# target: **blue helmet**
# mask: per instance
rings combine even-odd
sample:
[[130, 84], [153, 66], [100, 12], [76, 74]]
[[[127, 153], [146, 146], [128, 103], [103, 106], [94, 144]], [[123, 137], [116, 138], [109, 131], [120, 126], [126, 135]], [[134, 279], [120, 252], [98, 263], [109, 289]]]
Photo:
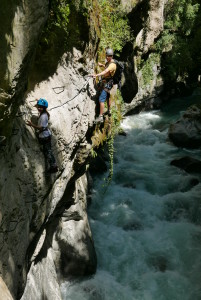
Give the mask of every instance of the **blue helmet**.
[[46, 99], [41, 98], [37, 101], [37, 105], [40, 106], [47, 108], [48, 107], [48, 103]]

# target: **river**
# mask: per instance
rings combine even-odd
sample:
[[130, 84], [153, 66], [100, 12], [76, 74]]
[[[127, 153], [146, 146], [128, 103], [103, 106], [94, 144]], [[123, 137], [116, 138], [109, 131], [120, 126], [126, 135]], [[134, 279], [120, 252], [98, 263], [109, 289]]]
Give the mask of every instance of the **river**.
[[122, 124], [127, 136], [118, 136], [115, 141], [114, 175], [110, 185], [105, 192], [103, 185], [105, 174], [94, 178], [93, 196], [92, 203], [89, 209], [89, 218], [98, 259], [98, 267], [95, 275], [85, 279], [62, 283], [62, 294], [64, 300], [201, 300], [201, 199], [200, 194], [201, 184], [193, 185], [195, 178], [201, 179], [198, 174], [189, 174], [169, 164], [173, 159], [182, 157], [187, 155], [196, 158], [200, 158], [200, 150], [191, 150], [176, 148], [168, 139], [168, 128], [170, 123], [176, 120], [191, 102], [200, 102], [201, 96], [195, 96], [190, 98], [174, 99], [160, 111], [145, 112], [135, 115], [126, 117]]

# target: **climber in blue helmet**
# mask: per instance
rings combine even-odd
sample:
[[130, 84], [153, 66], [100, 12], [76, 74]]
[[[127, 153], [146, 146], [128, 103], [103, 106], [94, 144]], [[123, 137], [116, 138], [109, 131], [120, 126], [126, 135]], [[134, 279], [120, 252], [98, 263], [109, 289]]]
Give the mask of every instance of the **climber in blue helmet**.
[[40, 98], [37, 102], [36, 106], [40, 106], [43, 107], [47, 109], [48, 107], [48, 103], [46, 99]]
[[48, 103], [46, 99], [40, 98], [35, 106], [38, 110], [39, 114], [38, 120], [38, 124], [37, 125], [32, 123], [31, 121], [27, 121], [26, 124], [34, 128], [38, 131], [39, 131], [39, 143], [44, 146], [43, 147], [43, 151], [45, 158], [48, 162], [50, 166], [49, 170], [47, 171], [50, 173], [54, 173], [58, 171], [58, 168], [56, 164], [55, 158], [52, 152], [51, 141], [51, 132], [49, 128], [48, 127], [48, 122], [50, 115], [48, 111], [47, 112], [48, 104]]

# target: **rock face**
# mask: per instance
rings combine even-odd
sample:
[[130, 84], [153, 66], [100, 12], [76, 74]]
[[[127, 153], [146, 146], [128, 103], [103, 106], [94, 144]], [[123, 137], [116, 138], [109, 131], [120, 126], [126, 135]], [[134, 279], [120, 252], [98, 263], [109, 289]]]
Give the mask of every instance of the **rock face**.
[[[96, 9], [98, 5], [97, 0], [92, 1], [89, 19], [79, 11], [79, 7], [84, 1], [70, 1], [73, 8], [70, 16], [68, 38], [66, 42], [54, 35], [54, 46], [37, 56], [36, 50], [42, 29], [48, 16], [48, 0], [43, 0], [3, 1], [3, 7], [0, 11], [1, 17], [0, 33], [2, 38], [0, 52], [0, 167], [0, 271], [3, 282], [0, 286], [0, 295], [6, 294], [5, 299], [11, 297], [6, 290], [5, 283], [13, 297], [24, 300], [61, 300], [59, 281], [71, 275], [88, 275], [96, 271], [96, 255], [87, 216], [87, 190], [86, 167], [91, 148], [91, 139], [96, 106], [96, 97], [92, 79], [84, 76], [93, 73], [94, 61], [98, 45], [99, 18]], [[134, 42], [125, 46], [123, 53], [126, 68], [122, 92], [125, 102], [131, 103], [126, 106], [126, 111], [142, 107], [152, 108], [159, 104], [155, 100], [163, 89], [163, 83], [160, 73], [160, 57], [153, 49], [153, 45], [163, 29], [165, 0], [122, 0], [122, 4], [128, 15], [135, 38]], [[26, 125], [27, 119], [37, 123], [37, 111], [34, 106], [36, 99], [41, 97], [48, 99], [50, 116], [50, 126], [52, 133], [52, 147], [59, 169], [57, 174], [47, 176], [45, 160], [34, 130]], [[180, 146], [193, 145], [200, 146], [200, 126], [198, 114], [196, 121], [187, 116], [182, 119], [184, 125], [172, 126], [170, 130], [170, 138]], [[38, 60], [33, 64], [35, 51]]]
[[[5, 10], [12, 12], [12, 18], [9, 14], [9, 22], [1, 30], [4, 36], [10, 27], [10, 34], [7, 39], [12, 37], [16, 47], [7, 46], [6, 41], [1, 50], [1, 57], [7, 57], [7, 65], [2, 58], [1, 79], [1, 102], [4, 102], [0, 109], [2, 121], [0, 125], [2, 135], [7, 135], [6, 139], [0, 138], [0, 163], [1, 167], [0, 182], [0, 266], [1, 276], [14, 298], [31, 299], [60, 299], [59, 282], [60, 277], [66, 277], [70, 274], [82, 275], [94, 273], [96, 266], [96, 256], [86, 213], [86, 203], [87, 185], [85, 176], [87, 159], [90, 153], [90, 139], [96, 104], [94, 98], [95, 94], [92, 79], [83, 77], [83, 74], [92, 73], [93, 62], [92, 58], [97, 40], [93, 35], [89, 43], [79, 41], [82, 47], [71, 47], [61, 55], [55, 68], [54, 74], [48, 75], [36, 85], [32, 84], [27, 94], [24, 93], [27, 84], [31, 61], [42, 26], [47, 17], [48, 9], [47, 1], [34, 1], [23, 1], [23, 7], [19, 6], [17, 1], [11, 5], [5, 1]], [[26, 125], [28, 118], [37, 123], [37, 112], [34, 106], [36, 98], [44, 97], [49, 101], [50, 123], [50, 128], [52, 132], [52, 148], [58, 164], [59, 170], [57, 174], [47, 176], [45, 160], [34, 130]], [[88, 31], [88, 38], [94, 34], [94, 30], [86, 27]]]
[[[62, 216], [68, 194], [66, 190], [69, 183], [80, 177], [85, 171], [86, 160], [90, 152], [90, 145], [86, 138], [90, 123], [94, 120], [95, 104], [93, 100], [93, 85], [82, 77], [77, 70], [80, 66], [78, 61], [83, 55], [75, 49], [72, 55], [72, 63], [66, 62], [66, 54], [57, 70], [57, 74], [46, 81], [42, 82], [27, 96], [25, 104], [20, 107], [14, 122], [14, 128], [13, 133], [5, 145], [1, 147], [1, 197], [1, 271], [9, 288], [14, 295], [18, 288], [18, 282], [25, 271], [25, 259], [28, 247], [33, 248], [32, 243], [35, 243], [36, 236], [49, 220], [55, 221]], [[46, 177], [46, 169], [44, 157], [34, 131], [24, 123], [28, 119], [36, 117], [36, 111], [33, 105], [37, 97], [44, 97], [48, 100], [51, 124], [53, 151], [59, 167], [58, 174]], [[82, 252], [77, 251], [74, 259], [86, 266], [79, 267], [82, 275], [95, 269], [95, 253], [91, 239], [91, 235], [85, 215], [79, 217], [82, 224], [77, 227], [81, 232], [77, 242], [70, 244], [68, 252], [72, 252], [73, 246], [82, 248]], [[69, 261], [69, 266], [64, 268], [68, 270], [75, 269], [70, 258], [65, 258], [65, 265]], [[75, 218], [75, 224], [80, 213], [72, 211], [72, 216], [69, 211], [70, 220]], [[43, 260], [48, 272], [49, 262]], [[83, 247], [84, 242], [81, 236], [84, 235], [87, 246]], [[82, 206], [83, 215], [86, 208], [86, 202]], [[56, 88], [63, 85], [62, 91]], [[51, 264], [56, 264], [50, 257]], [[40, 290], [39, 286], [35, 285], [36, 290]], [[41, 269], [45, 268], [40, 261]], [[41, 279], [38, 283], [45, 284]], [[37, 299], [33, 297], [23, 299]], [[77, 209], [82, 210], [77, 204]], [[76, 194], [80, 194], [80, 188]], [[62, 237], [62, 245], [65, 244]], [[33, 266], [37, 268], [35, 261]], [[59, 206], [61, 211], [57, 212]], [[67, 271], [63, 274], [67, 275]]]
[[[86, 193], [87, 183], [86, 176], [82, 176], [76, 183], [75, 185], [70, 186], [63, 200], [65, 204], [62, 210], [64, 212], [59, 211], [60, 219], [59, 216], [50, 218], [43, 230], [36, 248], [31, 258], [31, 265], [27, 280], [25, 291], [21, 299], [24, 300], [31, 299], [36, 300], [45, 299], [60, 300], [61, 298], [60, 290], [58, 282], [58, 273], [61, 278], [65, 278], [65, 276], [74, 275], [80, 276], [95, 273], [96, 265], [96, 257], [94, 253], [93, 243], [87, 218], [86, 207]], [[55, 209], [55, 214], [59, 213], [57, 208], [57, 213]]]
[[0, 56], [0, 135], [8, 135], [12, 127], [12, 121], [20, 102], [23, 97], [27, 82], [27, 77], [30, 65], [29, 61], [31, 60], [40, 34], [43, 26], [48, 16], [48, 0], [43, 1], [39, 0], [35, 1], [27, 0], [21, 2], [16, 0], [11, 2], [3, 0], [0, 12], [1, 25], [0, 28], [1, 39]]
[[151, 46], [153, 45], [155, 40], [159, 35], [163, 29], [163, 25], [164, 19], [163, 15], [165, 0], [162, 1], [158, 0], [150, 0], [147, 4], [147, 5], [149, 9], [147, 13], [148, 17], [145, 22], [146, 22], [146, 26], [141, 29], [136, 38], [135, 43], [135, 48], [139, 51], [144, 54], [148, 52], [149, 51]]
[[10, 293], [6, 285], [0, 276], [0, 284], [1, 298], [5, 300], [13, 300], [13, 298]]
[[[153, 44], [163, 30], [164, 17], [163, 15], [166, 1], [152, 0], [127, 1], [121, 0], [122, 4], [127, 13], [135, 37], [133, 47], [129, 44], [124, 48], [122, 57], [127, 56], [124, 84], [122, 88], [122, 93], [126, 103], [131, 103], [126, 105], [126, 110], [129, 111], [133, 110], [139, 106], [151, 109], [158, 105], [158, 101], [154, 102], [153, 99], [157, 98], [162, 91], [163, 87], [163, 81], [160, 72], [161, 68], [160, 61], [160, 56], [157, 52], [153, 50]], [[132, 81], [131, 78], [131, 73], [132, 75]]]
[[188, 109], [183, 115], [181, 119], [176, 122], [175, 124], [171, 124], [169, 128], [169, 137], [172, 142], [177, 146], [179, 147], [194, 148], [199, 148], [201, 145], [201, 111], [199, 107], [195, 105], [194, 105]]
[[[163, 83], [162, 79], [160, 75], [160, 56], [152, 52], [151, 48], [159, 35], [162, 32], [163, 28], [164, 19], [163, 15], [165, 0], [161, 1], [149, 0], [149, 6], [148, 17], [147, 17], [145, 26], [141, 29], [137, 36], [135, 41], [134, 50], [137, 54], [134, 61], [135, 67], [135, 72], [137, 75], [139, 88], [136, 97], [137, 101], [141, 99], [149, 97], [150, 98], [156, 97], [162, 90]], [[141, 67], [141, 60], [145, 58], [145, 63]]]

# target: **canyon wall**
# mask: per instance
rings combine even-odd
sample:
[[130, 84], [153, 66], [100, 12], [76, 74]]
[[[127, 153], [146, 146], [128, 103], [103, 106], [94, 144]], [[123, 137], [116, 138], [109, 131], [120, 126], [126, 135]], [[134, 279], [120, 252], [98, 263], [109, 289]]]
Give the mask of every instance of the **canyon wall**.
[[[0, 257], [0, 269], [2, 284], [1, 295], [6, 284], [14, 299], [57, 299], [61, 299], [59, 288], [59, 278], [71, 275], [85, 275], [95, 272], [96, 266], [96, 256], [86, 212], [87, 206], [87, 187], [86, 166], [91, 147], [91, 137], [93, 129], [93, 122], [95, 115], [95, 92], [92, 79], [83, 76], [93, 72], [95, 50], [98, 42], [93, 25], [94, 16], [91, 12], [91, 26], [89, 26], [86, 19], [79, 11], [79, 6], [75, 8], [72, 18], [76, 15], [78, 27], [82, 28], [80, 35], [85, 29], [85, 36], [74, 46], [58, 51], [57, 44], [51, 53], [58, 59], [54, 64], [54, 72], [50, 73], [41, 54], [40, 65], [36, 65], [37, 54], [36, 50], [43, 26], [48, 16], [48, 1], [15, 1], [12, 5], [6, 2], [1, 12], [7, 20], [1, 30], [5, 40], [1, 48], [1, 124], [0, 163], [1, 167], [0, 186]], [[26, 125], [27, 120], [37, 121], [36, 99], [41, 97], [47, 99], [49, 104], [50, 120], [50, 128], [52, 132], [52, 147], [59, 169], [56, 174], [48, 174], [43, 154], [34, 129]], [[69, 46], [71, 40], [76, 37], [73, 31], [69, 33]]]
[[160, 73], [161, 69], [160, 53], [158, 53], [152, 48], [155, 42], [163, 30], [164, 16], [164, 8], [167, 1], [165, 0], [161, 1], [153, 0], [126, 1], [122, 0], [122, 5], [128, 16], [130, 24], [134, 37], [133, 43], [127, 43], [123, 50], [121, 57], [126, 58], [125, 65], [124, 83], [122, 89], [122, 94], [126, 103], [126, 112], [134, 112], [138, 111], [144, 107], [149, 108], [153, 108], [153, 103], [158, 103], [155, 99], [159, 96], [163, 89], [163, 79]]
[[[97, 55], [101, 26], [100, 13], [97, 0], [91, 1], [91, 5], [86, 12], [86, 2], [78, 0], [71, 2], [67, 35], [57, 26], [54, 32], [50, 32], [51, 38], [47, 41], [41, 38], [48, 19], [50, 6], [49, 1], [16, 0], [11, 2], [3, 0], [1, 12], [0, 30], [2, 38], [0, 49], [0, 157], [1, 172], [0, 177], [0, 273], [1, 279], [0, 294], [5, 294], [5, 299], [39, 300], [44, 299], [61, 300], [59, 285], [62, 280], [70, 275], [86, 275], [94, 273], [96, 269], [96, 255], [87, 215], [87, 166], [92, 147], [91, 139], [94, 129], [94, 120], [97, 108], [97, 97], [92, 78], [86, 76], [93, 73]], [[134, 39], [125, 45], [119, 59], [125, 63], [122, 93], [125, 103], [125, 113], [137, 112], [143, 109], [159, 108], [160, 102], [159, 98], [164, 88], [164, 79], [161, 72], [161, 54], [154, 46], [164, 29], [164, 11], [168, 0], [120, 0], [124, 11], [128, 16]], [[48, 175], [45, 160], [34, 129], [26, 125], [27, 119], [37, 123], [37, 111], [34, 105], [39, 97], [49, 100], [50, 128], [52, 132], [52, 147], [59, 169], [56, 174]]]

